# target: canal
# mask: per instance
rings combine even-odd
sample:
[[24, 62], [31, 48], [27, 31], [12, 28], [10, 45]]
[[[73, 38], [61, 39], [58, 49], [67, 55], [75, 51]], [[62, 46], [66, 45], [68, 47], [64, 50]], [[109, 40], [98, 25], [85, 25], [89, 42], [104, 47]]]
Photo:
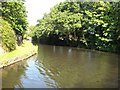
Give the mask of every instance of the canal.
[[56, 46], [44, 45], [39, 45], [38, 52], [38, 54], [32, 57], [27, 60], [22, 61], [10, 66], [3, 69], [2, 72], [2, 88], [117, 88], [118, 86], [118, 63], [119, 55], [115, 54], [102, 52], [98, 51], [94, 51], [85, 49], [81, 49], [69, 47]]

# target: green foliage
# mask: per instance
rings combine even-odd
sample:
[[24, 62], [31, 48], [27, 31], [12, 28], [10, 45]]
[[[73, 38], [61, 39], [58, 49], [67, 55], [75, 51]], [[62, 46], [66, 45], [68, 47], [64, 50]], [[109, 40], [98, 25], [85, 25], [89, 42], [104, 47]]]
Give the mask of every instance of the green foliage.
[[34, 36], [35, 36], [41, 41], [46, 41], [47, 39], [47, 43], [52, 42], [54, 42], [51, 44], [58, 44], [60, 40], [61, 41], [65, 42], [66, 45], [83, 47], [100, 50], [105, 51], [116, 52], [120, 52], [120, 28], [119, 30], [120, 21], [119, 16], [120, 18], [120, 8], [117, 6], [119, 5], [118, 2], [105, 2], [102, 1], [98, 2], [63, 2], [59, 4], [52, 8], [50, 13], [44, 15], [44, 16], [40, 21], [39, 19], [39, 23], [34, 30]]
[[25, 8], [24, 3], [24, 2], [19, 0], [15, 0], [11, 2], [2, 2], [2, 15], [3, 19], [7, 20], [11, 25], [12, 29], [14, 30], [16, 34], [24, 36], [22, 35], [24, 35], [26, 30], [27, 30], [27, 18], [25, 17], [27, 17]]
[[32, 37], [33, 35], [34, 37], [34, 33], [35, 27], [36, 26], [32, 25], [28, 27], [28, 36]]
[[3, 46], [4, 50], [9, 51], [11, 51], [16, 49], [16, 39], [15, 34], [10, 25], [8, 22], [4, 20], [0, 17], [0, 32], [2, 36], [2, 48]]
[[0, 1], [0, 16], [2, 16], [2, 3]]

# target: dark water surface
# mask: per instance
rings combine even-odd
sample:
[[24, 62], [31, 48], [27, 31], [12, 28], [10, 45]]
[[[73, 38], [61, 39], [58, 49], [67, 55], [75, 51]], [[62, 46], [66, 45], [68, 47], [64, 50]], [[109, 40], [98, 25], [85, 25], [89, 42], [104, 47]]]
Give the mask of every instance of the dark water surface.
[[34, 56], [27, 60], [22, 61], [18, 63], [5, 68], [2, 71], [2, 87], [5, 88], [117, 88], [118, 86], [118, 63], [119, 55], [112, 54], [110, 53], [106, 53], [95, 51], [88, 50], [84, 49], [80, 49], [68, 47], [56, 46], [43, 45], [39, 45], [38, 54], [39, 55]]

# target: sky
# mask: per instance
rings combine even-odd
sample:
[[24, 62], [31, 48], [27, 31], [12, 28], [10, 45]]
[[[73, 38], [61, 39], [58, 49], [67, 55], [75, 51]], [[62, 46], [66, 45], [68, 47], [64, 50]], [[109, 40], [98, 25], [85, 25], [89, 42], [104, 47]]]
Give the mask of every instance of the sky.
[[63, 1], [66, 1], [64, 0], [26, 0], [25, 4], [27, 12], [29, 12], [27, 14], [28, 18], [29, 26], [34, 25], [38, 24], [37, 23], [37, 20], [41, 19], [43, 17], [44, 13], [46, 13], [50, 12], [50, 8], [51, 8], [55, 5]]

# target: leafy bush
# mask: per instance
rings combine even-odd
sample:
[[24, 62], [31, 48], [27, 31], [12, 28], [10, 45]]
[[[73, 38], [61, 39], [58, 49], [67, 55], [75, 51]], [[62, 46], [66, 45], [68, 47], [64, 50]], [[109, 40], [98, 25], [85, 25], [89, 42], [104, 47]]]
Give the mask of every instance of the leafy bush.
[[3, 49], [7, 51], [11, 51], [16, 49], [16, 38], [15, 34], [10, 25], [7, 21], [3, 20], [0, 16], [0, 30], [2, 38], [2, 45]]

